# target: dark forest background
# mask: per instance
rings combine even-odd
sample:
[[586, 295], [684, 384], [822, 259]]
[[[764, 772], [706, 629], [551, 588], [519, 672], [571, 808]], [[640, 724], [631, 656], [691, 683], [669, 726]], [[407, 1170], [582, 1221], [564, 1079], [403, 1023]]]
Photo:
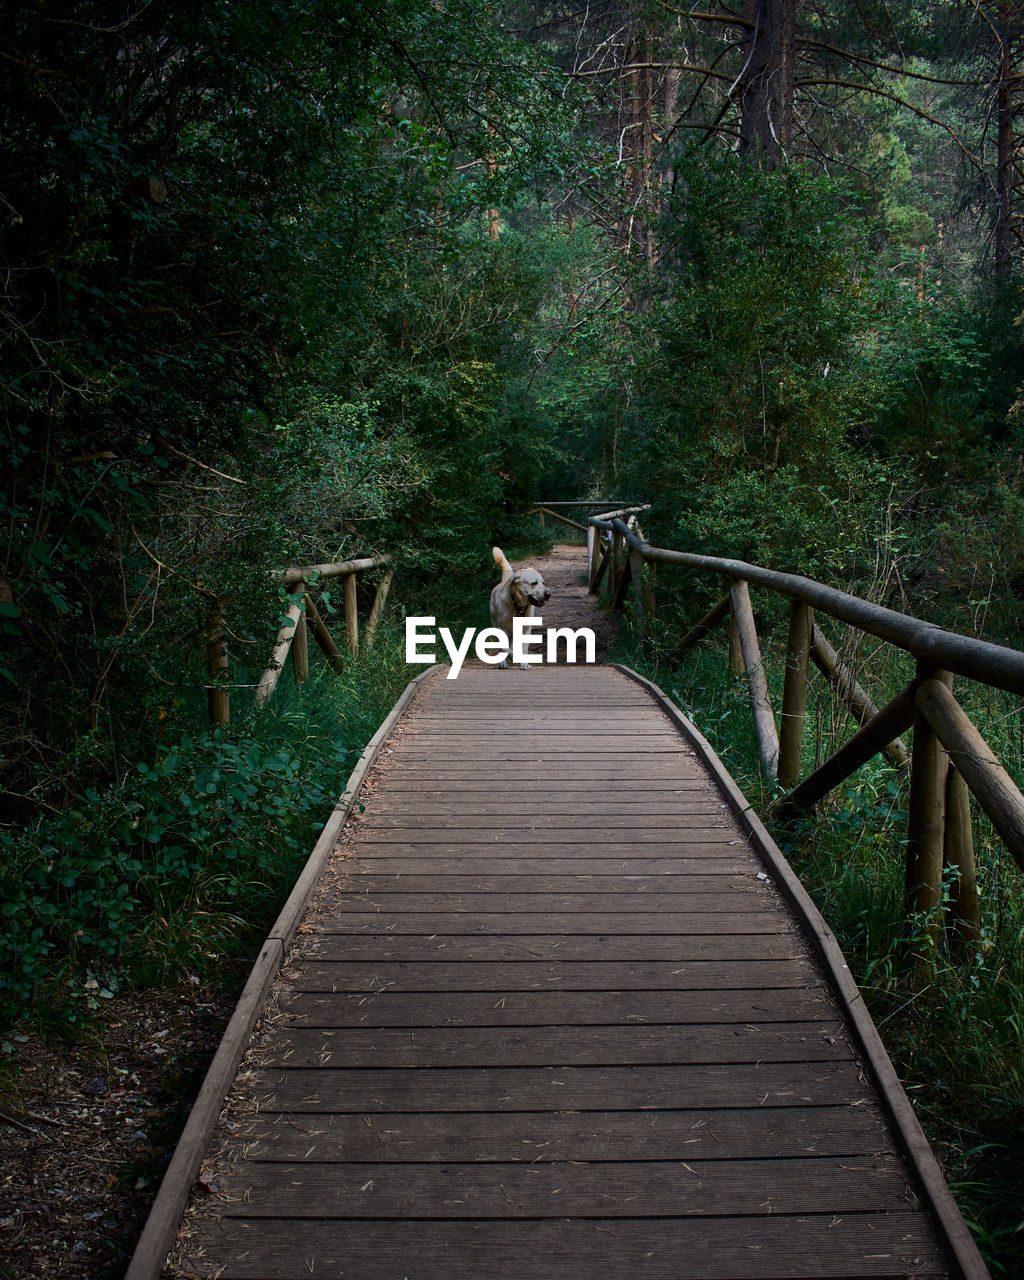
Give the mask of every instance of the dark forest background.
[[[1024, 11], [1010, 0], [705, 0], [704, 4], [393, 0], [178, 0], [0, 3], [0, 806], [0, 984], [9, 1022], [29, 1016], [65, 1031], [88, 1020], [94, 987], [166, 982], [250, 944], [406, 672], [392, 638], [302, 699], [286, 692], [264, 713], [246, 709], [286, 601], [272, 570], [386, 551], [395, 557], [394, 613], [425, 605], [454, 623], [476, 620], [494, 574], [489, 547], [523, 542], [522, 512], [538, 498], [604, 496], [649, 501], [648, 540], [794, 570], [971, 634], [1019, 646], [1024, 557], [1021, 247]], [[233, 722], [215, 730], [206, 722], [208, 633], [217, 614], [227, 617]], [[663, 641], [707, 602], [681, 589], [663, 596]], [[1016, 710], [1006, 740], [1021, 746]]]

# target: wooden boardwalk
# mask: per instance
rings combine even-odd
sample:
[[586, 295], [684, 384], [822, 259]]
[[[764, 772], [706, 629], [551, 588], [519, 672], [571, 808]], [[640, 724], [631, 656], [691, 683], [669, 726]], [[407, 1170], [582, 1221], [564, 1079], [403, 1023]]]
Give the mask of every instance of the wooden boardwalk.
[[505, 671], [467, 666], [457, 681], [429, 678], [400, 722], [366, 794], [366, 808], [328, 865], [238, 1077], [166, 1275], [282, 1280], [540, 1280], [544, 1278], [830, 1277], [984, 1275], [949, 1200], [926, 1192], [937, 1171], [917, 1132], [893, 1130], [907, 1104], [850, 1011], [849, 977], [834, 985], [820, 961], [836, 950], [814, 920], [802, 923], [782, 893], [788, 871], [765, 859], [693, 743], [645, 688], [616, 669], [557, 667]]

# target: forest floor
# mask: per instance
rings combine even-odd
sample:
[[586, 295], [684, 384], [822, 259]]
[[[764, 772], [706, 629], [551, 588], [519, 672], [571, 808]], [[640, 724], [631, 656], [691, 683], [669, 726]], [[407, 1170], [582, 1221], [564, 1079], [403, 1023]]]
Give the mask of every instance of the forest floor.
[[86, 1036], [75, 1042], [45, 1036], [25, 1026], [8, 1037], [17, 1067], [0, 1086], [0, 1278], [7, 1280], [60, 1276], [66, 1280], [120, 1280], [197, 1090], [220, 1039], [245, 976], [243, 963], [234, 974], [221, 972], [216, 990], [186, 979], [181, 988], [109, 995]]
[[[3, 1055], [10, 1064], [0, 1082], [0, 1280], [32, 1280], [59, 1275], [65, 1280], [121, 1280], [195, 1096], [233, 1010], [235, 998], [246, 978], [244, 961], [231, 970], [218, 973], [216, 987], [187, 977], [179, 988], [91, 995], [96, 1009], [89, 1031], [76, 1041], [58, 1038], [26, 1025], [8, 1035]], [[594, 629], [599, 662], [615, 637], [616, 616], [597, 608], [585, 585], [585, 548], [558, 544], [546, 554], [527, 561], [541, 573], [553, 597], [543, 614], [548, 625]]]

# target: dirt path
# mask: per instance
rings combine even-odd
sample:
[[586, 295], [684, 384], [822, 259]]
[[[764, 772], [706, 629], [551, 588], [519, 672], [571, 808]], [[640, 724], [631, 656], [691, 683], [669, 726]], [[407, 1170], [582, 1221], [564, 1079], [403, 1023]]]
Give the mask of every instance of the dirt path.
[[617, 627], [617, 619], [613, 613], [598, 608], [597, 598], [588, 594], [586, 582], [586, 547], [558, 543], [547, 555], [517, 562], [515, 568], [533, 567], [540, 572], [552, 595], [543, 612], [545, 623], [550, 626], [579, 628], [588, 626], [595, 631], [598, 661], [604, 661], [607, 650], [614, 638]]

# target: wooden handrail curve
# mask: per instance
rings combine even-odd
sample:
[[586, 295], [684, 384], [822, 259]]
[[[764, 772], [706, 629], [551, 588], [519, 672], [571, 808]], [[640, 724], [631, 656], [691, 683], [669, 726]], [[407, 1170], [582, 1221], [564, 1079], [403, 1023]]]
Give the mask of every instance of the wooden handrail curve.
[[1024, 652], [961, 635], [800, 576], [767, 569], [743, 561], [669, 550], [649, 545], [628, 529], [621, 519], [602, 521], [592, 518], [587, 523], [618, 534], [648, 562], [671, 564], [711, 572], [771, 589], [888, 642], [934, 666], [1013, 693], [1024, 694]]
[[[831, 790], [878, 753], [884, 752], [896, 765], [910, 765], [911, 780], [907, 848], [905, 908], [908, 915], [925, 915], [932, 939], [939, 933], [935, 909], [942, 902], [944, 874], [949, 884], [947, 900], [954, 936], [971, 940], [981, 936], [968, 793], [973, 794], [1019, 865], [1024, 869], [1024, 796], [951, 692], [952, 676], [958, 675], [1010, 693], [1024, 694], [1024, 652], [950, 631], [807, 578], [732, 559], [654, 547], [644, 539], [632, 512], [627, 522], [616, 512], [588, 517], [589, 590], [596, 592], [606, 568], [610, 573], [613, 605], [621, 607], [632, 579], [641, 632], [650, 593], [641, 589], [640, 576], [644, 564], [673, 565], [719, 575], [729, 582], [728, 592], [683, 638], [673, 651], [676, 655], [707, 636], [719, 622], [730, 619], [733, 667], [746, 675], [762, 773], [787, 788], [776, 809], [782, 819], [813, 807]], [[916, 658], [915, 678], [899, 695], [879, 711], [812, 620], [815, 610], [893, 645]], [[853, 738], [801, 781], [799, 777], [809, 663], [815, 663], [860, 726]], [[780, 733], [772, 710], [747, 586], [761, 586], [791, 600]], [[913, 750], [910, 757], [899, 736], [913, 726]]]

